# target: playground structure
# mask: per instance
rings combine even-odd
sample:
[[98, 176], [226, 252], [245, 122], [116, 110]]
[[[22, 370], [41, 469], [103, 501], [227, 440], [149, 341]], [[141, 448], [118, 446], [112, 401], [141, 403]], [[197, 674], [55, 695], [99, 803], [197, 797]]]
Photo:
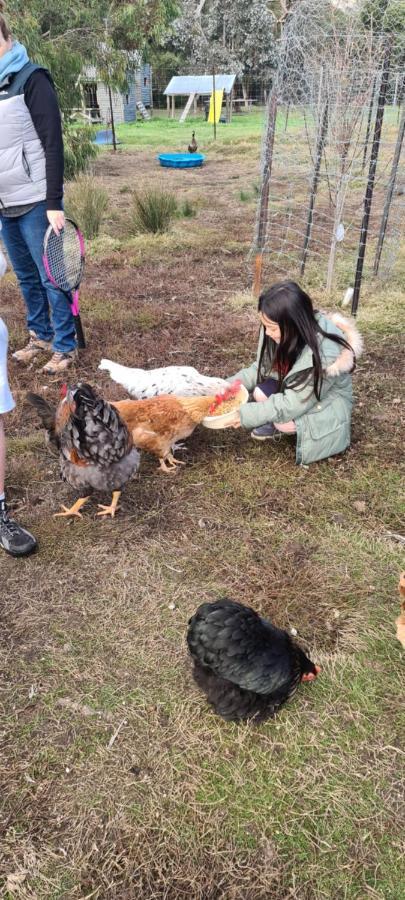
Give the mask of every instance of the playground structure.
[[262, 150], [261, 185], [254, 244], [255, 262], [255, 294], [259, 292], [265, 268], [283, 277], [315, 272], [317, 280], [329, 293], [334, 289], [352, 287], [352, 313], [356, 313], [364, 271], [387, 280], [395, 264], [404, 214], [403, 192], [404, 84], [403, 58], [395, 54], [395, 36], [363, 30], [356, 16], [347, 16], [343, 25], [337, 11], [335, 20], [323, 18], [317, 0], [303, 0], [292, 12], [281, 35], [279, 65], [268, 101], [267, 118]]
[[215, 73], [208, 75], [186, 76], [173, 76], [163, 93], [167, 99], [167, 105], [168, 117], [175, 119], [175, 103], [176, 97], [187, 98], [185, 106], [181, 113], [179, 121], [183, 124], [191, 111], [196, 115], [197, 111], [197, 102], [200, 97], [210, 97], [222, 92], [225, 98], [226, 112], [226, 121], [230, 123], [232, 114], [232, 94], [236, 75]]

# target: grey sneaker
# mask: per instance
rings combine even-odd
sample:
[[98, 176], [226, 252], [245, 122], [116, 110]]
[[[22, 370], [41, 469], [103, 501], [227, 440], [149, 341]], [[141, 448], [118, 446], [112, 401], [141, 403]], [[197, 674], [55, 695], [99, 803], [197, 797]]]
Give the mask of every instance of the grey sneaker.
[[52, 375], [62, 373], [71, 366], [75, 361], [77, 357], [77, 351], [73, 350], [65, 353], [57, 351], [54, 352], [52, 357], [46, 365], [42, 367], [42, 372]]
[[6, 505], [4, 501], [0, 501], [0, 546], [7, 552], [14, 557], [20, 557], [28, 555], [34, 551], [37, 547], [37, 542], [33, 535], [21, 526], [14, 520], [9, 517]]
[[275, 440], [280, 438], [281, 434], [275, 427], [272, 423], [267, 423], [263, 425], [254, 429], [251, 433], [251, 437], [255, 440], [259, 441], [263, 441], [271, 439]]
[[28, 365], [38, 354], [46, 352], [51, 352], [52, 348], [52, 342], [45, 341], [38, 338], [33, 331], [29, 331], [29, 340], [26, 346], [14, 352], [12, 356], [16, 361], [24, 365]]

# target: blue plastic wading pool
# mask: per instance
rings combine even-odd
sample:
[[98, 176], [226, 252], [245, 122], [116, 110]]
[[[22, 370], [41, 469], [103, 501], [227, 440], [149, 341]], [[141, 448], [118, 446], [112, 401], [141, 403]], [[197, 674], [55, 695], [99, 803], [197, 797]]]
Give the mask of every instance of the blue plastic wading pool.
[[199, 153], [190, 154], [192, 153], [163, 153], [157, 157], [161, 166], [175, 168], [190, 168], [203, 166], [202, 165], [206, 155]]

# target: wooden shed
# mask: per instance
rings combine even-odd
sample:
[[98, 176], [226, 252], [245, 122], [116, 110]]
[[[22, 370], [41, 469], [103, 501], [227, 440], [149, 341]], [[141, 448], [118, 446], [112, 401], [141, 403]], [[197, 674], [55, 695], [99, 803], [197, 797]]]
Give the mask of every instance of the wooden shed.
[[[136, 121], [137, 113], [142, 115], [142, 107], [147, 110], [151, 109], [153, 105], [152, 96], [152, 70], [150, 64], [144, 64], [136, 68], [127, 70], [127, 90], [122, 92], [115, 90], [111, 91], [114, 120], [116, 124], [127, 123]], [[110, 100], [108, 86], [99, 79], [95, 67], [90, 66], [85, 69], [81, 78], [83, 110], [90, 121], [106, 124], [111, 124]]]

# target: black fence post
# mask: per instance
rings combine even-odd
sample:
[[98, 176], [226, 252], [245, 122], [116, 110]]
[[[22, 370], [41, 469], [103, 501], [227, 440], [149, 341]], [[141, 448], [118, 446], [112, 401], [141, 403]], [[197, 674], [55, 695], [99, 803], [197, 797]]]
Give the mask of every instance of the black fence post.
[[381, 82], [375, 123], [373, 140], [370, 158], [370, 163], [363, 209], [363, 215], [360, 236], [351, 311], [354, 317], [357, 313], [364, 263], [370, 215], [381, 136], [389, 73], [392, 44], [392, 39], [388, 40], [384, 56]]

